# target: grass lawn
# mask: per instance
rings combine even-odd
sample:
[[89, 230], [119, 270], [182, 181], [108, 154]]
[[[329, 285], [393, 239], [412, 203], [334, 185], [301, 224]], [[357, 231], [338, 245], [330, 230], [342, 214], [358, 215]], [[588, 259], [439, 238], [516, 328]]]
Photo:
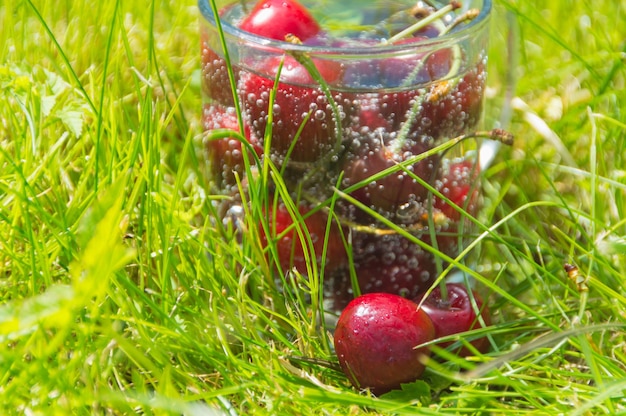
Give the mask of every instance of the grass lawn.
[[[496, 0], [486, 121], [493, 128], [500, 119], [515, 137], [514, 145], [503, 149], [482, 176], [485, 209], [467, 262], [493, 314], [488, 353], [429, 365], [423, 379], [396, 393], [378, 398], [353, 389], [341, 371], [329, 343], [331, 332], [318, 324], [319, 310], [302, 301], [303, 296], [320, 297], [316, 279], [303, 280], [300, 290], [286, 296], [276, 287], [251, 218], [239, 244], [233, 230], [223, 226], [214, 207], [221, 196], [211, 193], [203, 147], [201, 120], [199, 13], [195, 1], [94, 1], [4, 0], [0, 5], [0, 414], [158, 414], [217, 415], [278, 414], [625, 414], [626, 408], [626, 0]], [[510, 76], [516, 80], [510, 107], [501, 102]], [[507, 52], [507, 29], [515, 32], [512, 57]], [[563, 269], [566, 263], [577, 267], [577, 272]]]

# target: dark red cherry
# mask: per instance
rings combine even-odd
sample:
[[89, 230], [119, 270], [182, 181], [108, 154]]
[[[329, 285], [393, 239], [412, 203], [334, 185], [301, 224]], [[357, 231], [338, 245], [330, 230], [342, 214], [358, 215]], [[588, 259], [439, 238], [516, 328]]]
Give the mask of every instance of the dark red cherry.
[[482, 111], [485, 82], [485, 69], [484, 64], [480, 63], [461, 77], [459, 81], [452, 80], [439, 82], [431, 86], [428, 94], [424, 96], [419, 115], [420, 123], [416, 124], [416, 129], [423, 134], [427, 134], [437, 138], [441, 137], [452, 138], [467, 133], [479, 123]]
[[[457, 80], [443, 80], [425, 84], [424, 88], [399, 91], [372, 93], [367, 97], [367, 113], [359, 115], [363, 123], [374, 120], [374, 125], [382, 125], [381, 119], [386, 121], [386, 128], [397, 130], [409, 122], [409, 130], [413, 133], [432, 137], [436, 140], [443, 138], [454, 138], [471, 130], [479, 123], [482, 110], [485, 84], [484, 65], [481, 63]], [[447, 57], [439, 58], [435, 55], [428, 59], [434, 59], [433, 64], [428, 66], [429, 78], [436, 81], [439, 74], [446, 73], [449, 68]], [[400, 64], [390, 65], [388, 83], [397, 84], [403, 75], [407, 73], [407, 65]], [[445, 56], [449, 54], [447, 50], [438, 52]]]
[[[298, 206], [298, 212], [305, 218], [302, 227], [302, 232], [305, 237], [301, 238], [299, 233], [294, 226], [294, 218], [283, 202], [279, 202], [276, 206], [272, 205], [267, 215], [269, 226], [269, 235], [262, 229], [261, 238], [263, 245], [267, 247], [270, 239], [275, 241], [278, 259], [282, 269], [285, 273], [292, 268], [296, 268], [301, 273], [307, 273], [307, 262], [306, 253], [321, 265], [322, 256], [324, 247], [328, 217], [322, 210], [311, 214], [312, 205], [302, 201]], [[326, 261], [324, 265], [329, 272], [347, 263], [347, 253], [343, 242], [342, 233], [337, 223], [333, 222], [328, 235]], [[310, 237], [311, 248], [309, 244], [309, 239], [306, 235]]]
[[335, 350], [343, 371], [355, 387], [361, 389], [369, 388], [375, 394], [379, 395], [394, 389], [400, 388], [401, 384], [414, 381], [420, 377], [424, 370], [423, 358], [430, 356], [430, 349], [425, 346], [419, 346], [432, 340], [434, 336], [434, 329], [428, 316], [413, 302], [400, 296], [384, 293], [374, 293], [361, 296], [353, 300], [342, 313], [338, 321], [334, 335]]
[[317, 35], [320, 31], [320, 26], [309, 12], [301, 4], [294, 0], [259, 0], [249, 14], [240, 24], [241, 29], [260, 36], [277, 40], [284, 41], [286, 35], [291, 34], [303, 41]]
[[[354, 139], [351, 145], [351, 154], [346, 159], [343, 170], [343, 187], [347, 188], [364, 182], [364, 186], [352, 191], [351, 195], [368, 207], [386, 217], [400, 223], [412, 223], [420, 219], [426, 210], [427, 188], [416, 178], [420, 178], [427, 183], [432, 182], [436, 168], [437, 156], [435, 155], [419, 160], [391, 173], [383, 173], [384, 171], [413, 158], [418, 157], [433, 146], [433, 140], [429, 137], [412, 134], [407, 137], [401, 137], [396, 133], [390, 133], [382, 127]], [[356, 210], [357, 222], [374, 222], [373, 218], [365, 221]], [[379, 174], [383, 176], [374, 178], [371, 176]]]
[[[282, 57], [274, 56], [260, 63], [254, 69], [256, 73], [251, 72], [242, 74], [239, 88], [245, 117], [251, 127], [254, 136], [264, 140], [268, 127], [269, 112], [272, 112], [271, 137], [271, 147], [272, 153], [282, 159], [286, 157], [293, 145], [289, 160], [297, 162], [312, 162], [334, 150], [342, 139], [337, 133], [338, 125], [332, 106], [320, 87], [316, 83], [306, 69], [290, 56]], [[333, 62], [317, 60], [315, 64], [325, 81], [331, 85], [340, 74], [340, 68]], [[338, 107], [342, 130], [352, 112], [352, 101], [344, 98], [341, 93], [334, 93], [333, 98]], [[274, 101], [270, 109], [270, 92], [274, 89], [275, 77], [282, 59], [284, 60]]]
[[[439, 338], [462, 333], [484, 327], [478, 318], [480, 314], [485, 326], [491, 325], [491, 316], [488, 308], [476, 291], [471, 291], [472, 297], [470, 297], [467, 287], [461, 284], [447, 283], [446, 287], [447, 291], [447, 299], [443, 301], [440, 287], [435, 287], [422, 304], [422, 308], [432, 320], [435, 330], [435, 336]], [[489, 347], [488, 340], [485, 336], [471, 340], [471, 344], [481, 353], [485, 353]], [[464, 346], [456, 352], [460, 356], [466, 356], [472, 353]], [[437, 345], [443, 348], [448, 347], [453, 342], [444, 342]], [[475, 308], [472, 302], [472, 298], [476, 303]]]
[[[201, 40], [201, 72], [202, 76], [201, 81], [203, 92], [208, 100], [229, 107], [234, 106], [233, 92], [230, 87], [230, 83], [227, 64], [222, 55], [222, 48], [219, 42], [217, 34], [212, 32], [210, 35], [207, 31], [202, 31], [200, 36]], [[232, 68], [236, 84], [239, 70], [235, 65]], [[226, 6], [219, 11], [220, 17], [232, 7]]]
[[[431, 287], [437, 276], [438, 268], [437, 262], [441, 262], [441, 267], [446, 267], [447, 263], [412, 241], [399, 234], [382, 234], [371, 232], [353, 230], [351, 235], [352, 241], [352, 265], [361, 294], [381, 292], [390, 293], [414, 299]], [[354, 293], [349, 270], [343, 269], [327, 278], [325, 295], [327, 308], [334, 311], [342, 310], [354, 297]], [[456, 253], [456, 240], [450, 239], [438, 240], [438, 251], [449, 255]], [[420, 234], [415, 233], [425, 244], [430, 245], [430, 235], [425, 231]]]
[[[462, 160], [454, 162], [443, 172], [443, 176], [436, 182], [436, 186], [439, 191], [454, 204], [466, 212], [471, 215], [475, 215], [478, 207], [479, 185], [477, 179], [478, 173], [478, 165], [473, 159], [462, 159]], [[434, 208], [444, 214], [448, 221], [457, 222], [461, 220], [461, 212], [444, 200], [440, 198], [434, 198]]]
[[[233, 96], [228, 73], [228, 68], [225, 60], [208, 45], [206, 39], [203, 39], [201, 52], [202, 60], [202, 66], [201, 70], [202, 76], [201, 80], [203, 92], [208, 100], [218, 103], [224, 106], [234, 106]], [[240, 70], [233, 66], [233, 72], [236, 79]]]
[[361, 292], [366, 293], [381, 292], [392, 293], [406, 297], [413, 298], [429, 288], [437, 276], [436, 271], [436, 266], [433, 256], [418, 245], [398, 234], [381, 235], [366, 233], [353, 234], [354, 266]]
[[420, 42], [424, 42], [427, 38], [419, 36], [400, 40], [393, 45], [404, 45], [408, 48], [403, 52], [381, 62], [380, 78], [384, 88], [401, 88], [414, 90], [422, 87], [447, 75], [451, 66], [451, 54], [449, 49], [442, 49], [431, 52], [423, 52], [418, 50]]

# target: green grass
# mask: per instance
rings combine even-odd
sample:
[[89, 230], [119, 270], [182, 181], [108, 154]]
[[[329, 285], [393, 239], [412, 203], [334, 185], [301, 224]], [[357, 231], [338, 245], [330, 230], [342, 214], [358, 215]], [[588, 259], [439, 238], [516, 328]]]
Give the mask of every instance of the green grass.
[[[308, 308], [303, 297], [320, 295], [315, 279], [297, 279], [297, 290], [280, 293], [270, 275], [271, 265], [261, 252], [258, 231], [249, 220], [243, 244], [238, 244], [234, 231], [217, 220], [202, 149], [198, 12], [194, 2], [5, 1], [0, 6], [0, 401], [1, 414], [410, 414], [421, 413], [565, 414], [616, 414], [626, 412], [626, 289], [626, 140], [625, 1], [619, 0], [577, 1], [499, 0], [490, 55], [491, 98], [486, 122], [500, 118], [504, 81], [509, 74], [517, 80], [509, 130], [517, 137], [513, 148], [504, 148], [484, 175], [485, 209], [479, 218], [486, 229], [470, 252], [475, 276], [493, 311], [494, 326], [488, 330], [492, 347], [489, 354], [430, 366], [424, 381], [390, 397], [375, 398], [352, 389], [343, 374], [336, 370], [327, 332], [317, 324], [317, 310]], [[506, 10], [519, 22], [514, 60], [505, 55]], [[577, 286], [563, 269], [565, 263], [577, 265], [582, 282]], [[263, 215], [257, 207], [250, 217]]]

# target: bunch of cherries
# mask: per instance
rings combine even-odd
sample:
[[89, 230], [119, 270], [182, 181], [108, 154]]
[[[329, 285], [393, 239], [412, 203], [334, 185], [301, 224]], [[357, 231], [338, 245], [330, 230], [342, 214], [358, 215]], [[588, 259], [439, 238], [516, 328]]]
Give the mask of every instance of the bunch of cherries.
[[[252, 48], [242, 48], [229, 71], [217, 34], [202, 33], [203, 92], [206, 98], [202, 119], [206, 131], [233, 130], [246, 138], [245, 146], [235, 134], [206, 142], [212, 178], [219, 191], [234, 197], [246, 183], [245, 160], [252, 161], [267, 157], [276, 166], [304, 221], [311, 240], [302, 241], [292, 227], [293, 218], [284, 202], [275, 203], [266, 214], [273, 224], [263, 236], [265, 244], [274, 239], [281, 268], [286, 272], [295, 268], [301, 273], [307, 273], [307, 251], [311, 249], [324, 276], [326, 308], [344, 312], [338, 322], [335, 343], [340, 362], [355, 385], [382, 392], [420, 374], [414, 366], [407, 366], [402, 360], [414, 361], [415, 345], [451, 333], [437, 328], [437, 320], [421, 316], [427, 308], [418, 309], [415, 303], [432, 284], [443, 264], [426, 246], [452, 257], [456, 255], [465, 211], [472, 215], [477, 207], [476, 160], [447, 157], [433, 149], [450, 139], [466, 134], [476, 127], [481, 116], [485, 77], [485, 59], [469, 67], [463, 64], [463, 51], [450, 47], [419, 55], [411, 49], [416, 44], [430, 41], [464, 21], [450, 18], [460, 5], [456, 0], [438, 10], [420, 2], [412, 12], [416, 22], [437, 12], [441, 17], [422, 27], [402, 22], [353, 37], [334, 38], [323, 30], [311, 13], [295, 0], [260, 0], [245, 14], [230, 7], [220, 10], [220, 20], [256, 36], [297, 45], [362, 50], [390, 47], [395, 52], [383, 60], [361, 59], [324, 59], [324, 52], [307, 54], [297, 47], [284, 49], [291, 52], [260, 55]], [[379, 323], [368, 327], [370, 331], [386, 327], [381, 312], [398, 325], [418, 331], [419, 336], [407, 336], [403, 344], [411, 346], [396, 358], [401, 377], [382, 375], [360, 377], [373, 366], [355, 358], [363, 354], [367, 339], [354, 334], [369, 332], [353, 316], [368, 316], [358, 309], [369, 309], [370, 318]], [[463, 286], [450, 286], [444, 300], [436, 289], [423, 304], [430, 305], [431, 315], [463, 311], [469, 330], [476, 322], [476, 305], [483, 305], [477, 294], [470, 295]], [[393, 223], [424, 243], [419, 244], [388, 225]], [[355, 298], [351, 276], [356, 276], [360, 293], [369, 295]], [[382, 349], [365, 351], [370, 359], [383, 358]], [[378, 336], [393, 344], [400, 340], [378, 332]], [[481, 322], [488, 322], [488, 313]]]

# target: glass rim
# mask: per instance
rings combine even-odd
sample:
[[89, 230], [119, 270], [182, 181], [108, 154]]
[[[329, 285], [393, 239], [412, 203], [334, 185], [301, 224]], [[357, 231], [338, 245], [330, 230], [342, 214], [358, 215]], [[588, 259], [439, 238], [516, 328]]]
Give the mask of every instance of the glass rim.
[[[440, 36], [423, 40], [414, 44], [386, 44], [350, 47], [308, 45], [296, 44], [264, 37], [253, 34], [221, 21], [221, 26], [225, 36], [231, 37], [240, 41], [244, 41], [252, 47], [257, 47], [265, 49], [273, 49], [288, 52], [304, 52], [315, 55], [339, 55], [343, 57], [370, 55], [374, 56], [387, 53], [395, 53], [408, 50], [438, 48], [451, 44], [456, 44], [462, 39], [470, 37], [472, 33], [487, 23], [492, 9], [492, 0], [482, 0], [482, 5], [477, 16], [458, 30], [450, 32]], [[198, 0], [198, 6], [204, 19], [213, 26], [217, 26], [217, 22], [210, 4], [211, 0]]]

